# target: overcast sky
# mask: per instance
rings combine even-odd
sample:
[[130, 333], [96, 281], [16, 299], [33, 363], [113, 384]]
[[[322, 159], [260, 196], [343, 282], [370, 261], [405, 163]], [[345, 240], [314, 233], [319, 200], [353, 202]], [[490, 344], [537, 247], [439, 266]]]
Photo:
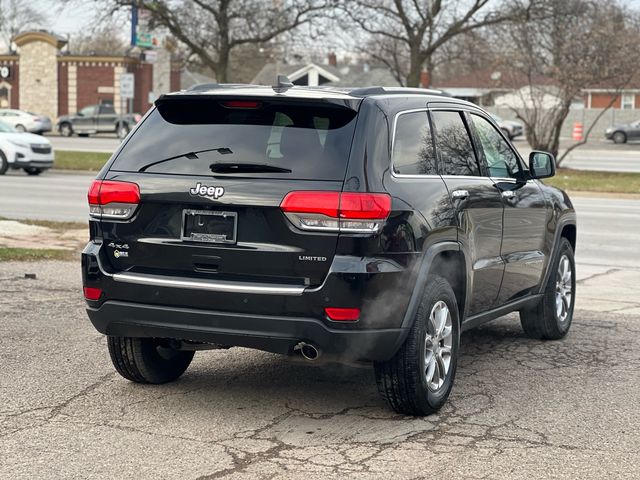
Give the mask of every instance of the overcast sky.
[[[96, 16], [95, 4], [90, 0], [72, 0], [72, 3], [64, 5], [60, 0], [32, 0], [33, 4], [47, 16], [48, 20], [47, 28], [55, 33], [62, 35], [80, 33]], [[621, 2], [634, 7], [640, 9], [640, 0], [626, 0]], [[128, 30], [123, 24], [123, 35], [128, 35]]]

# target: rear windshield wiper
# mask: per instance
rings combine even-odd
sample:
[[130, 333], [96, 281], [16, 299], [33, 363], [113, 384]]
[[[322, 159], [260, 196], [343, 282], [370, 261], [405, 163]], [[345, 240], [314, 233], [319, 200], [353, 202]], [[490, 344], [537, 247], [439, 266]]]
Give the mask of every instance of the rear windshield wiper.
[[265, 164], [243, 163], [214, 163], [210, 165], [211, 171], [215, 173], [227, 174], [228, 173], [291, 173], [292, 170], [276, 166]]
[[145, 165], [138, 170], [138, 172], [144, 172], [148, 169], [156, 165], [183, 157], [189, 159], [199, 159], [198, 154], [215, 151], [223, 155], [230, 154], [234, 153], [227, 147], [217, 147], [214, 148], [196, 151], [187, 152], [160, 160]]

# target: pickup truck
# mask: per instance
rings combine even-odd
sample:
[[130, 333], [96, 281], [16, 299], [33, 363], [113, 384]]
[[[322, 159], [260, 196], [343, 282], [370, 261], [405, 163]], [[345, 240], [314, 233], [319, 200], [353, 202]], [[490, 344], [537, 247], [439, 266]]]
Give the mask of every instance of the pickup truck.
[[138, 121], [141, 119], [141, 115], [136, 113], [126, 114], [119, 115], [111, 104], [102, 104], [100, 105], [92, 105], [84, 107], [78, 113], [71, 115], [60, 116], [57, 123], [57, 130], [63, 136], [71, 137], [74, 133], [80, 136], [86, 136], [97, 133], [116, 133], [119, 138], [124, 138]]

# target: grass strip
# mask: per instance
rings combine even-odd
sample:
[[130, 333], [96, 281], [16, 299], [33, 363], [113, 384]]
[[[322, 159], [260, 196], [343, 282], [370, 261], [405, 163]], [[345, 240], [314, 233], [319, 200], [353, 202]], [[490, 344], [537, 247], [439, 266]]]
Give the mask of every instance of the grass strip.
[[583, 170], [577, 170], [562, 168], [557, 170], [555, 177], [544, 179], [544, 183], [555, 186], [564, 190], [575, 191], [603, 192], [616, 193], [632, 193], [636, 194], [640, 193], [640, 173], [610, 172]]
[[30, 261], [53, 260], [73, 260], [78, 258], [78, 252], [68, 250], [48, 249], [16, 248], [10, 247], [0, 247], [0, 262], [5, 261]]
[[78, 151], [56, 150], [55, 157], [54, 168], [64, 170], [99, 171], [112, 154], [103, 152], [86, 152]]

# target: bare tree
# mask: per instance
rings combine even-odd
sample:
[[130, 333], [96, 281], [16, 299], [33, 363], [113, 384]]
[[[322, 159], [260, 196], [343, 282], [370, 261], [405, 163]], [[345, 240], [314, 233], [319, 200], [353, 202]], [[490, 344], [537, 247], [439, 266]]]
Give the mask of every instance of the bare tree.
[[559, 165], [568, 152], [585, 142], [599, 117], [614, 104], [616, 95], [640, 69], [640, 32], [636, 15], [626, 10], [614, 0], [546, 0], [537, 6], [536, 20], [504, 25], [495, 44], [504, 47], [502, 54], [504, 66], [508, 66], [511, 73], [521, 75], [525, 80], [526, 88], [520, 90], [522, 98], [521, 105], [513, 108], [516, 115], [525, 124], [527, 139], [532, 148], [548, 151], [558, 156], [560, 134], [573, 102], [581, 97], [583, 90], [588, 87], [603, 87], [615, 93], [610, 103], [587, 129], [585, 140], [569, 148], [557, 161]]
[[268, 42], [282, 34], [297, 28], [322, 14], [330, 2], [325, 0], [137, 0], [107, 0], [116, 9], [128, 8], [134, 4], [150, 13], [153, 26], [167, 31], [187, 49], [189, 58], [196, 59], [199, 64], [213, 72], [219, 82], [229, 82], [230, 62], [231, 54], [238, 49], [251, 45], [259, 46]]
[[27, 29], [41, 27], [45, 21], [44, 15], [34, 8], [29, 0], [0, 0], [0, 45], [4, 44], [7, 48], [10, 47], [12, 39], [18, 34]]
[[128, 39], [122, 35], [123, 30], [122, 26], [113, 22], [103, 21], [88, 32], [71, 38], [69, 42], [69, 52], [76, 54], [116, 55], [120, 54], [124, 55], [129, 45]]
[[438, 0], [423, 1], [413, 0], [345, 0], [341, 5], [348, 18], [362, 30], [371, 36], [371, 56], [389, 67], [401, 84], [413, 87], [419, 86], [421, 70], [424, 68], [431, 73], [436, 63], [436, 53], [455, 37], [481, 28], [494, 26], [509, 20], [514, 20], [527, 11], [519, 8], [513, 9], [510, 1], [498, 2], [487, 0], [475, 0], [471, 1], [455, 0], [444, 1]]

